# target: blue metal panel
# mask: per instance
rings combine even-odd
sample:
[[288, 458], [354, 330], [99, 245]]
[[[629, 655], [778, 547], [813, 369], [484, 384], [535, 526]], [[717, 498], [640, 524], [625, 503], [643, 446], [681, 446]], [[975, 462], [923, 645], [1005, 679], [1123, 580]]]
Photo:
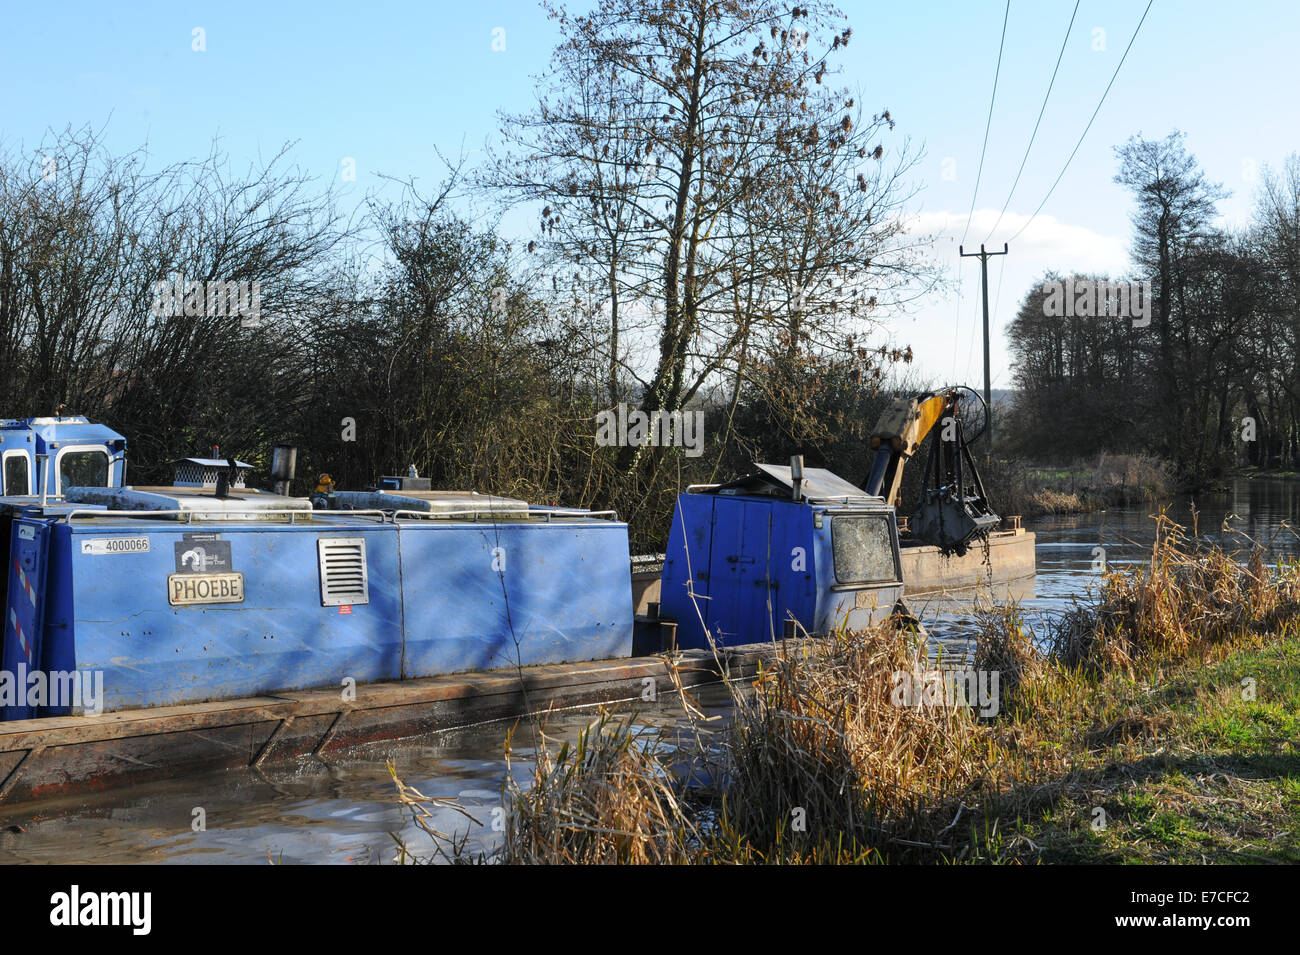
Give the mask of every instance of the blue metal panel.
[[814, 542], [814, 508], [807, 505], [784, 502], [773, 508], [774, 543], [779, 542], [772, 552], [774, 631], [779, 638], [783, 633], [785, 621], [793, 617], [805, 631], [816, 632], [815, 622], [816, 592], [815, 575], [819, 554]]
[[776, 499], [719, 498], [715, 506], [714, 537], [712, 553], [713, 599], [709, 605], [709, 630], [723, 646], [780, 639], [784, 633], [785, 623], [791, 616], [806, 629], [811, 630], [814, 598], [811, 567], [815, 555], [810, 552], [812, 509], [806, 504]]
[[709, 567], [710, 593], [706, 616], [709, 633], [719, 645], [732, 645], [761, 641], [769, 638], [765, 612], [766, 572], [765, 548], [769, 538], [770, 508], [769, 503], [730, 497], [718, 497], [714, 502], [713, 535]]
[[0, 707], [0, 720], [26, 719], [40, 715], [35, 707], [27, 705], [28, 675], [44, 669], [42, 640], [49, 533], [48, 524], [21, 518], [13, 520], [8, 551], [8, 582], [4, 612], [3, 670], [13, 696], [11, 705]]
[[404, 523], [400, 528], [401, 571], [406, 600], [406, 676], [414, 677], [474, 669], [627, 657], [631, 654], [633, 614], [626, 524], [592, 520], [490, 524], [423, 521]]
[[[777, 639], [784, 633], [784, 621], [792, 615], [805, 629], [813, 629], [816, 594], [814, 575], [816, 556], [812, 539], [812, 509], [808, 505], [771, 498], [691, 494], [679, 496], [665, 563], [661, 601], [662, 615], [678, 622], [678, 645], [684, 648], [707, 648], [710, 635], [720, 646]], [[692, 601], [686, 591], [687, 565], [694, 569], [696, 601]]]
[[[400, 677], [402, 641], [397, 536], [392, 526], [346, 518], [308, 524], [193, 525], [136, 519], [53, 525], [55, 548], [50, 572], [53, 588], [45, 630], [52, 652], [75, 657], [78, 669], [103, 672], [105, 709], [248, 696], [275, 690], [338, 685], [347, 677], [359, 683]], [[196, 531], [218, 533], [230, 546], [232, 570], [244, 574], [243, 603], [171, 606], [168, 596], [168, 577], [178, 571], [175, 544]], [[347, 608], [321, 606], [317, 539], [335, 536], [364, 537], [369, 578], [369, 602]], [[149, 539], [148, 552], [92, 552], [87, 541], [116, 537]]]
[[[42, 666], [47, 674], [67, 674], [77, 670], [77, 657], [73, 640], [65, 638], [68, 631], [58, 626], [51, 626], [51, 620], [70, 619], [73, 599], [73, 580], [65, 573], [58, 573], [56, 569], [68, 566], [69, 536], [55, 532], [58, 526], [33, 515], [32, 521], [41, 521], [48, 540], [48, 552], [45, 577], [44, 618], [42, 628]], [[43, 707], [40, 716], [68, 715], [70, 707]], [[65, 511], [65, 505], [58, 508]]]
[[685, 648], [701, 648], [709, 646], [704, 630], [710, 599], [710, 566], [713, 528], [714, 495], [696, 494], [678, 495], [670, 530], [661, 584], [661, 616], [676, 621], [678, 646]]

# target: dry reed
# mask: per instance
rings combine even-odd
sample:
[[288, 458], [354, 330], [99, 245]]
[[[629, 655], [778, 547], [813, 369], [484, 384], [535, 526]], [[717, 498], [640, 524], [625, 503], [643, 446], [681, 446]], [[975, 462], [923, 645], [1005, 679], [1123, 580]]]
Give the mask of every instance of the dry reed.
[[899, 675], [929, 668], [925, 645], [913, 628], [882, 623], [864, 632], [837, 631], [823, 638], [783, 641], [778, 657], [748, 685], [734, 688], [733, 722], [727, 735], [710, 747], [716, 789], [703, 792], [676, 774], [653, 736], [638, 735], [634, 716], [616, 718], [604, 712], [573, 741], [554, 749], [543, 740], [528, 788], [509, 783], [505, 838], [496, 858], [511, 863], [663, 863], [932, 861], [996, 857], [1021, 850], [1000, 845], [999, 819], [1016, 818], [1072, 780], [1073, 746], [1099, 747], [1164, 731], [1145, 715], [1121, 715], [1066, 746], [1070, 725], [1091, 725], [1094, 696], [1112, 675], [1190, 664], [1271, 636], [1294, 636], [1300, 617], [1300, 572], [1294, 562], [1267, 569], [1258, 548], [1241, 564], [1161, 515], [1149, 562], [1107, 573], [1097, 602], [1061, 614], [1044, 650], [1039, 649], [1019, 606], [983, 607], [979, 615], [975, 667], [1000, 672], [1005, 717], [990, 723], [964, 705], [899, 705]]

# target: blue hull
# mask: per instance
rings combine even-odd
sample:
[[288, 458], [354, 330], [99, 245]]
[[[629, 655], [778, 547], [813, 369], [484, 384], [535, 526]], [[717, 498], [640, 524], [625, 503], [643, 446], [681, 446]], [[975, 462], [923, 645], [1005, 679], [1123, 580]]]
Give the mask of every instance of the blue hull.
[[[499, 522], [407, 521], [397, 523], [319, 512], [298, 523], [185, 522], [118, 516], [70, 522], [20, 511], [12, 522], [6, 614], [23, 618], [6, 629], [2, 670], [53, 673], [102, 674], [102, 710], [237, 698], [285, 690], [331, 686], [362, 693], [367, 682], [524, 665], [626, 657], [631, 654], [633, 621], [626, 524], [601, 520]], [[364, 541], [365, 599], [343, 605], [324, 605], [319, 540]], [[178, 593], [194, 600], [199, 575], [180, 559], [198, 535], [199, 542], [220, 555], [212, 599], [230, 599], [217, 585], [239, 593], [239, 602], [173, 603]], [[31, 706], [21, 699], [0, 700], [5, 720], [67, 714], [70, 706]]]

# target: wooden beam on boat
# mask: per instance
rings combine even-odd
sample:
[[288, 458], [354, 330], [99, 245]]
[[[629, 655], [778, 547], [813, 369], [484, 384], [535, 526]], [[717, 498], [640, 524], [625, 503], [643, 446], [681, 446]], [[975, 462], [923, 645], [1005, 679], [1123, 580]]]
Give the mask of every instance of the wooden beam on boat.
[[313, 756], [324, 758], [373, 741], [404, 738], [486, 722], [524, 717], [551, 709], [643, 699], [647, 685], [653, 685], [656, 698], [673, 695], [678, 684], [685, 688], [755, 675], [761, 661], [776, 656], [777, 645], [770, 643], [708, 651], [689, 651], [670, 658], [663, 655], [458, 674], [355, 686], [355, 699], [332, 687], [231, 700], [177, 705], [83, 716], [50, 717], [0, 724], [0, 802], [6, 811], [34, 800], [108, 789], [130, 782], [262, 765]]

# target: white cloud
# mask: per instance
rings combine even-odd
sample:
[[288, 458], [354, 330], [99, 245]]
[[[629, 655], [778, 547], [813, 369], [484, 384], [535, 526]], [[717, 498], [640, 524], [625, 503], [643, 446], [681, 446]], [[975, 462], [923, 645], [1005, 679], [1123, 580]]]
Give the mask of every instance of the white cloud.
[[[1013, 374], [1004, 328], [1026, 293], [1047, 271], [1109, 274], [1117, 278], [1126, 275], [1132, 267], [1124, 237], [1107, 235], [1042, 214], [1029, 221], [1029, 215], [1007, 211], [999, 223], [997, 209], [976, 209], [966, 230], [966, 214], [941, 211], [920, 213], [910, 218], [907, 229], [919, 241], [933, 241], [931, 254], [935, 262], [948, 270], [949, 285], [928, 295], [907, 317], [896, 317], [890, 330], [892, 340], [914, 347], [918, 371], [936, 382], [982, 384], [979, 271], [977, 259], [958, 259], [959, 243], [969, 255], [984, 242], [988, 251], [998, 251], [1029, 222], [1028, 227], [1011, 244], [1008, 255], [989, 260], [992, 386], [1010, 386]], [[996, 222], [998, 230], [987, 239]]]
[[[1010, 254], [1035, 274], [1051, 269], [1063, 272], [1106, 272], [1118, 276], [1128, 269], [1130, 262], [1125, 238], [1096, 232], [1086, 227], [1066, 224], [1049, 215], [1030, 216], [1008, 211], [999, 219], [997, 209], [978, 209], [972, 214], [968, 231], [964, 214], [943, 211], [920, 213], [912, 218], [908, 229], [915, 234], [934, 236], [934, 254], [941, 260], [957, 257], [959, 243], [969, 253], [976, 250], [997, 223], [997, 232], [988, 240], [987, 249], [1000, 251], [1002, 243], [1017, 235], [1028, 221], [1028, 227], [1016, 239]], [[960, 241], [966, 232], [965, 243]]]

